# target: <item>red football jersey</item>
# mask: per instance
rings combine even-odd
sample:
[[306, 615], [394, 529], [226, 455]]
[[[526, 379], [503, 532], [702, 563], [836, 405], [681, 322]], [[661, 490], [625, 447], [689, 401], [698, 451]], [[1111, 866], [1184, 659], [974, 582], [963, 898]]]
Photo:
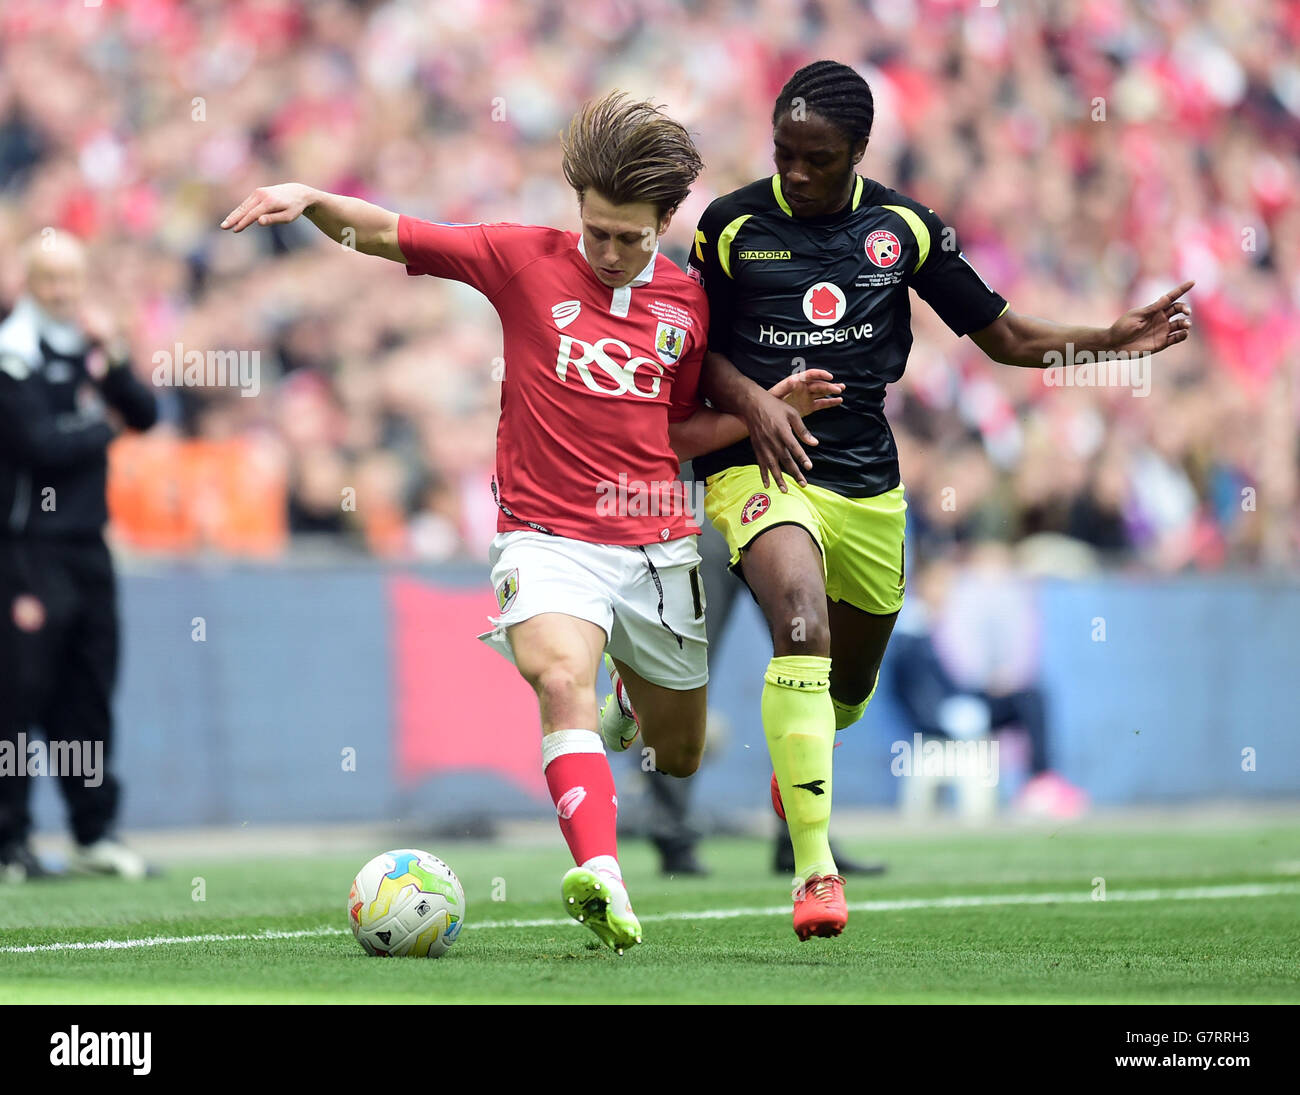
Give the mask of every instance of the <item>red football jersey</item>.
[[612, 290], [598, 280], [580, 249], [580, 235], [548, 228], [510, 224], [443, 225], [401, 215], [397, 237], [410, 275], [430, 275], [463, 281], [482, 291], [496, 308], [503, 324], [505, 368], [497, 442], [498, 532], [535, 528], [586, 542], [631, 546], [669, 540], [699, 532], [687, 508], [677, 460], [668, 442], [668, 424], [695, 414], [700, 366], [707, 346], [708, 305], [702, 289], [657, 251], [630, 286]]

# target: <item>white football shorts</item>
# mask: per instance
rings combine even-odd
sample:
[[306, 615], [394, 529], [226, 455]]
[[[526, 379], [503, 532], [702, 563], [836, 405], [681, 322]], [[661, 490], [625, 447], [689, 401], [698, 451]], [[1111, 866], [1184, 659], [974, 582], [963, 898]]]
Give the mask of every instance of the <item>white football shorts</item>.
[[642, 547], [594, 544], [544, 533], [521, 530], [497, 534], [489, 549], [491, 577], [501, 615], [490, 618], [494, 629], [478, 637], [514, 663], [506, 629], [542, 613], [562, 613], [595, 623], [606, 632], [606, 651], [652, 683], [675, 690], [691, 690], [707, 683], [706, 602], [695, 535]]

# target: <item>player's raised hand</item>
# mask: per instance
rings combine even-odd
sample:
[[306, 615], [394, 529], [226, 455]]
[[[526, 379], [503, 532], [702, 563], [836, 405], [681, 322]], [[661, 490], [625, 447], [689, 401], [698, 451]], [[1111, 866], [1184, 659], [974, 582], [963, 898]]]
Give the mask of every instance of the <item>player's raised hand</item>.
[[264, 226], [291, 222], [300, 216], [313, 197], [313, 189], [300, 183], [285, 183], [256, 189], [220, 223], [220, 227], [238, 232], [254, 223]]
[[776, 396], [797, 410], [802, 417], [820, 410], [841, 404], [844, 384], [833, 382], [832, 374], [822, 369], [812, 369], [798, 372], [784, 378], [768, 390], [770, 394]]
[[1112, 324], [1109, 332], [1112, 350], [1133, 353], [1156, 353], [1187, 338], [1190, 327], [1190, 307], [1179, 299], [1194, 286], [1195, 281], [1188, 281], [1167, 293], [1151, 304], [1127, 312]]

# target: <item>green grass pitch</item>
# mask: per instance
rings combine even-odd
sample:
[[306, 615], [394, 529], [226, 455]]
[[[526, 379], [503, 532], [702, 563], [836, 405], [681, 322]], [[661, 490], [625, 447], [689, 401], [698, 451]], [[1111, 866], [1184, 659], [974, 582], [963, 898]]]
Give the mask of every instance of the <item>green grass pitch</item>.
[[[1125, 831], [1105, 826], [890, 835], [886, 839], [845, 841], [848, 850], [888, 859], [888, 875], [849, 882], [850, 923], [839, 940], [795, 940], [783, 880], [768, 871], [768, 842], [737, 839], [707, 841], [701, 851], [715, 872], [705, 879], [662, 879], [645, 844], [628, 842], [623, 853], [628, 880], [646, 942], [621, 958], [602, 948], [559, 907], [559, 878], [570, 863], [558, 837], [546, 848], [445, 841], [424, 843], [458, 871], [467, 893], [468, 926], [447, 956], [437, 960], [368, 958], [347, 931], [345, 904], [351, 876], [380, 847], [347, 854], [172, 860], [164, 876], [139, 883], [92, 879], [0, 888], [0, 1000], [7, 1002], [887, 1002], [1300, 1002], [1300, 820], [1283, 819], [1224, 827], [1155, 825]], [[141, 946], [21, 950], [30, 946], [154, 939], [177, 940]], [[191, 897], [201, 876], [205, 900]]]

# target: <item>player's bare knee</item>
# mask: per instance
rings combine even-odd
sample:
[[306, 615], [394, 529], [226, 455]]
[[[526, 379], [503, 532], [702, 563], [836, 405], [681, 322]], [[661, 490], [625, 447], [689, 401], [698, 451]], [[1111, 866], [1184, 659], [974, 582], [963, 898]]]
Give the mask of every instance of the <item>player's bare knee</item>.
[[807, 655], [828, 657], [830, 649], [830, 630], [824, 607], [824, 596], [820, 602], [810, 597], [793, 597], [784, 601], [779, 610], [769, 615], [774, 651], [777, 656]]
[[535, 692], [544, 710], [556, 710], [569, 708], [591, 688], [590, 683], [581, 681], [581, 675], [573, 665], [560, 661], [551, 664], [533, 674], [526, 675], [526, 679]]

